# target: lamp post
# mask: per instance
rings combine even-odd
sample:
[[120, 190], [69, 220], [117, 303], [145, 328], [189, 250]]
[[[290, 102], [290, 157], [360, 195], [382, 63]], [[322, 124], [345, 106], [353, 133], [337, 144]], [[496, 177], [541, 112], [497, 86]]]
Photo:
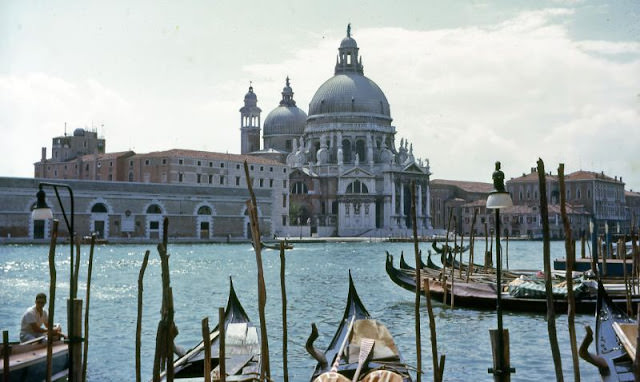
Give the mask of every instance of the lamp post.
[[501, 279], [501, 258], [500, 235], [500, 209], [512, 206], [513, 204], [510, 195], [506, 190], [504, 184], [504, 174], [500, 169], [500, 162], [496, 162], [495, 166], [495, 170], [492, 176], [493, 180], [494, 189], [488, 196], [486, 207], [488, 209], [495, 209], [496, 256], [496, 292], [497, 332], [497, 342], [494, 359], [494, 367], [489, 369], [489, 372], [494, 374], [494, 380], [499, 381], [506, 381], [510, 380], [510, 373], [516, 370], [509, 367], [508, 362], [505, 366], [504, 351], [504, 338], [502, 317], [501, 294], [502, 290]]
[[[43, 189], [45, 186], [53, 188], [60, 206], [67, 229], [69, 233], [70, 253], [70, 286], [69, 299], [67, 303], [68, 325], [69, 359], [69, 381], [80, 381], [80, 371], [81, 349], [80, 345], [83, 339], [77, 334], [76, 326], [81, 321], [75, 322], [75, 315], [81, 316], [82, 302], [79, 300], [79, 309], [75, 308], [77, 293], [77, 276], [74, 272], [74, 240], [75, 236], [74, 225], [74, 203], [73, 190], [69, 185], [56, 183], [40, 182], [38, 191], [36, 195], [37, 199], [36, 205], [32, 212], [32, 220], [47, 220], [53, 218], [52, 210], [46, 203], [46, 195]], [[60, 197], [58, 188], [63, 188], [68, 191], [70, 200], [70, 217], [67, 216], [65, 209]]]

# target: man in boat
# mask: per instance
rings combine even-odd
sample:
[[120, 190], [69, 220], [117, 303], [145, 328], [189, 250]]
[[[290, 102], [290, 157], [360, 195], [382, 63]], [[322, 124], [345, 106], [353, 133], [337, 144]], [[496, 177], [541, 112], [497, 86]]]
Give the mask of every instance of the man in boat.
[[[22, 317], [21, 322], [20, 341], [25, 342], [46, 335], [48, 331], [48, 314], [44, 307], [46, 304], [47, 298], [45, 293], [38, 293], [35, 300], [35, 304], [26, 310]], [[54, 330], [56, 336], [63, 336], [60, 327], [56, 326]]]

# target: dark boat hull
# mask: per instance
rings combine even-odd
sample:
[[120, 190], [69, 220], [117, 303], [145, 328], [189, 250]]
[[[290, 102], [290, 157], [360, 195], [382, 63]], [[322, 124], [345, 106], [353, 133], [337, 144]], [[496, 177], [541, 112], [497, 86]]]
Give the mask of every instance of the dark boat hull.
[[[9, 358], [9, 382], [35, 381], [41, 381], [46, 379], [47, 368], [47, 343], [45, 339], [37, 343], [24, 344], [16, 343], [11, 345], [12, 352]], [[52, 354], [52, 375], [54, 380], [62, 377], [68, 374], [69, 361], [68, 346], [60, 340], [53, 343]], [[4, 375], [4, 365], [0, 362], [0, 375]]]
[[[232, 284], [230, 282], [230, 291], [224, 319], [225, 330], [227, 334], [225, 346], [226, 352], [225, 363], [227, 375], [232, 375], [242, 381], [259, 381], [261, 358], [260, 331], [258, 327], [252, 323], [238, 299]], [[174, 362], [174, 378], [190, 378], [203, 376], [204, 362], [204, 343], [202, 341]], [[219, 365], [219, 357], [220, 339], [218, 333], [218, 325], [210, 332], [211, 344], [211, 370]], [[233, 331], [229, 328], [239, 328], [246, 328], [247, 340], [242, 346], [233, 348], [229, 337]]]
[[608, 370], [599, 369], [604, 382], [634, 381], [633, 368], [633, 364], [623, 345], [620, 341], [613, 327], [613, 323], [635, 323], [619, 307], [615, 305], [599, 281], [598, 290], [598, 303], [596, 321], [596, 354], [606, 360], [608, 366]]
[[[624, 277], [625, 271], [624, 272], [625, 261], [618, 259], [610, 259], [606, 260], [606, 273], [604, 272], [605, 266], [601, 258], [597, 265], [599, 270], [602, 274], [602, 276], [613, 277]], [[589, 257], [584, 259], [576, 259], [574, 266], [576, 272], [585, 272], [591, 270], [591, 260]], [[566, 259], [554, 259], [553, 266], [554, 270], [566, 270]], [[626, 261], [626, 275], [631, 275], [633, 271], [633, 263], [630, 259]]]
[[[455, 307], [464, 307], [478, 309], [495, 309], [497, 297], [495, 284], [474, 282], [456, 282], [453, 287], [454, 303]], [[502, 309], [509, 311], [522, 312], [546, 313], [547, 309], [546, 299], [521, 298], [502, 293], [501, 304]], [[385, 268], [390, 279], [397, 285], [409, 291], [414, 292], [416, 287], [415, 273], [395, 268], [393, 264], [393, 257], [387, 253], [386, 264]], [[432, 272], [425, 271], [421, 277], [429, 281], [431, 298], [447, 305], [451, 304], [451, 289], [450, 284], [445, 285], [435, 277]], [[583, 298], [576, 300], [576, 312], [581, 313], [596, 313], [597, 298]], [[566, 313], [568, 307], [566, 299], [554, 299], [554, 308], [557, 313]], [[625, 299], [615, 299], [615, 304], [627, 304]], [[632, 302], [635, 307], [639, 300], [636, 296]], [[445, 287], [447, 291], [445, 301]]]
[[[349, 291], [346, 305], [342, 320], [334, 336], [324, 354], [325, 358], [328, 362], [328, 365], [317, 364], [311, 377], [310, 382], [314, 381], [323, 374], [334, 371], [351, 380], [356, 372], [358, 362], [353, 362], [349, 363], [343, 355], [336, 363], [337, 356], [340, 352], [343, 343], [350, 340], [349, 336], [355, 333], [351, 333], [354, 322], [372, 320], [370, 315], [362, 303], [357, 293], [350, 274], [349, 275]], [[375, 357], [369, 361], [363, 369], [358, 380], [366, 376], [367, 373], [378, 370], [388, 370], [402, 376], [402, 382], [412, 382], [407, 366], [398, 352], [396, 360], [389, 360], [383, 364], [376, 361]]]

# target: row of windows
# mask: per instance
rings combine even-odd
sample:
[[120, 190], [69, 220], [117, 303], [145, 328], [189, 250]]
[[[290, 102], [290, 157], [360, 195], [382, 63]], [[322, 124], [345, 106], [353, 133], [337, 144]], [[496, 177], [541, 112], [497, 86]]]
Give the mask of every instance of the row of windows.
[[[145, 159], [144, 164], [147, 166], [151, 165], [151, 159]], [[202, 167], [204, 162], [199, 160], [195, 162], [198, 166]], [[178, 162], [179, 165], [184, 165], [185, 163], [184, 159], [179, 159]], [[163, 166], [167, 164], [167, 159], [163, 158], [161, 162]], [[129, 160], [129, 166], [132, 167], [134, 166], [134, 160]], [[219, 166], [221, 168], [225, 168], [225, 163], [220, 161]], [[259, 166], [259, 171], [264, 172], [265, 170], [265, 166]], [[213, 162], [208, 162], [208, 167], [213, 168]], [[241, 164], [236, 164], [236, 169], [239, 170], [241, 169]], [[274, 167], [269, 167], [269, 172], [274, 172]], [[250, 165], [250, 170], [253, 171], [254, 169], [254, 165]], [[283, 173], [287, 173], [287, 169], [283, 168]], [[100, 167], [100, 164], [97, 165]]]
[[[368, 190], [367, 185], [355, 179], [355, 181], [349, 184], [346, 189], [346, 194], [368, 194]], [[291, 194], [308, 194], [308, 187], [303, 181], [299, 181], [292, 184], [291, 190]]]
[[[210, 184], [214, 184], [214, 175], [209, 175], [203, 176], [203, 174], [196, 174], [196, 183], [201, 184], [207, 182]], [[258, 187], [266, 187], [267, 182], [264, 181], [267, 180], [269, 189], [274, 187], [274, 179], [270, 179], [258, 178]], [[218, 181], [218, 185], [226, 185], [226, 179], [224, 175], [220, 175]], [[236, 175], [235, 180], [235, 185], [240, 187], [241, 177]], [[184, 173], [178, 173], [178, 182], [184, 182]], [[287, 180], [283, 180], [283, 188], [287, 188]], [[130, 178], [131, 180], [134, 174], [130, 173]], [[255, 187], [255, 180], [257, 179], [253, 178], [253, 184]]]

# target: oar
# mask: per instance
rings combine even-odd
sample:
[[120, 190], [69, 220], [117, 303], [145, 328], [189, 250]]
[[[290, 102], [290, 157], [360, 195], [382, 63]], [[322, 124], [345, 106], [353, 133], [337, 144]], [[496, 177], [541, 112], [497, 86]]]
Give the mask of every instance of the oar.
[[332, 372], [337, 372], [338, 370], [339, 363], [343, 352], [347, 343], [348, 343], [349, 337], [355, 321], [355, 314], [354, 314], [351, 319], [346, 333], [340, 348], [337, 354], [334, 362], [331, 369]]
[[352, 382], [358, 381], [359, 376], [364, 365], [366, 364], [373, 353], [372, 351], [375, 344], [375, 340], [367, 338], [363, 338], [360, 343], [360, 349], [357, 369], [352, 380]]

